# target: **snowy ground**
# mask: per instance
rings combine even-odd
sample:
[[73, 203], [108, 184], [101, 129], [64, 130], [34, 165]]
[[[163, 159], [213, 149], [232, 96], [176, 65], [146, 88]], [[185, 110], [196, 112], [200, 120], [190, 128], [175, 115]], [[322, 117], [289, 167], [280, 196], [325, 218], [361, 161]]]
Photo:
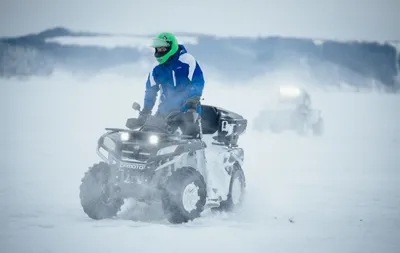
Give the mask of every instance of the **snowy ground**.
[[246, 207], [238, 214], [214, 216], [207, 214], [193, 222], [181, 225], [171, 225], [164, 220], [137, 222], [128, 219], [127, 210], [116, 219], [99, 221], [90, 220], [83, 212], [79, 203], [78, 189], [81, 178], [88, 167], [99, 160], [95, 152], [96, 141], [105, 127], [123, 127], [126, 117], [135, 115], [130, 106], [133, 100], [142, 101], [145, 77], [124, 79], [120, 77], [104, 76], [89, 80], [79, 80], [66, 76], [58, 75], [51, 78], [33, 80], [26, 82], [0, 80], [1, 154], [0, 201], [0, 251], [5, 253], [40, 252], [68, 253], [73, 252], [147, 252], [164, 253], [175, 252], [258, 252], [333, 252], [337, 253], [358, 252], [394, 253], [400, 250], [400, 96], [365, 93], [361, 94], [337, 92], [325, 93], [316, 91], [312, 93], [315, 105], [323, 110], [327, 129], [325, 136], [318, 138], [303, 138], [291, 133], [276, 135], [251, 131], [251, 121], [261, 108], [265, 95], [265, 89], [245, 87], [228, 88], [208, 80], [205, 93], [206, 103], [215, 104], [239, 112], [250, 120], [248, 132], [241, 139], [241, 144], [245, 149], [245, 167], [248, 184], [248, 198]]

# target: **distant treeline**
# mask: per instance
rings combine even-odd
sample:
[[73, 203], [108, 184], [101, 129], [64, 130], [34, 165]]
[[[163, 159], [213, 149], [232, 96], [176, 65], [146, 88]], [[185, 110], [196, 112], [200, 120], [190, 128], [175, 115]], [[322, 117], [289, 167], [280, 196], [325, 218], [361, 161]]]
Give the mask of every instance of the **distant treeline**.
[[[395, 47], [388, 43], [382, 44], [371, 42], [350, 42], [324, 41], [319, 43], [310, 39], [271, 37], [249, 38], [244, 37], [226, 38], [205, 35], [189, 34], [198, 38], [198, 44], [189, 44], [184, 46], [204, 65], [217, 70], [228, 79], [244, 79], [268, 72], [287, 67], [308, 70], [309, 74], [321, 79], [326, 79], [326, 83], [335, 85], [340, 82], [346, 82], [351, 85], [364, 85], [359, 82], [354, 82], [354, 76], [363, 77], [357, 80], [374, 80], [383, 84], [390, 90], [399, 86], [399, 75], [400, 57]], [[74, 72], [82, 72], [93, 74], [104, 69], [111, 68], [144, 60], [151, 61], [151, 54], [145, 53], [133, 47], [117, 47], [112, 49], [98, 46], [63, 45], [53, 42], [46, 42], [46, 39], [63, 36], [98, 36], [98, 34], [72, 32], [63, 28], [54, 28], [38, 34], [34, 34], [13, 38], [5, 38], [0, 40], [0, 76], [7, 77], [41, 75], [49, 75], [58, 67]]]

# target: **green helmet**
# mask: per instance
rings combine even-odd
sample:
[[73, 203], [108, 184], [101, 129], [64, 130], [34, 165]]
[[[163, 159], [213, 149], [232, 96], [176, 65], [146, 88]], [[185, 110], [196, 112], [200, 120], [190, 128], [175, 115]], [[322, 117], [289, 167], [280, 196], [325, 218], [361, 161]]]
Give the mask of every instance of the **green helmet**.
[[157, 37], [153, 39], [153, 42], [151, 46], [156, 49], [155, 50], [154, 55], [159, 63], [162, 64], [166, 62], [169, 58], [177, 52], [179, 47], [178, 42], [176, 38], [172, 33], [164, 32], [160, 33]]

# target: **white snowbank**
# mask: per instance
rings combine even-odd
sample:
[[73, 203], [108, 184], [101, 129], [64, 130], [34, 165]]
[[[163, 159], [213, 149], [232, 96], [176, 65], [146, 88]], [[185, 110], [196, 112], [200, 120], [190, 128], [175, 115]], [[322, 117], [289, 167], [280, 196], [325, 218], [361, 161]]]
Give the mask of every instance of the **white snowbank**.
[[4, 252], [66, 252], [156, 252], [253, 252], [376, 252], [395, 253], [400, 246], [398, 239], [400, 205], [400, 123], [398, 111], [400, 96], [371, 93], [328, 92], [312, 90], [311, 94], [314, 105], [322, 110], [326, 123], [326, 134], [320, 138], [303, 138], [291, 133], [276, 135], [252, 131], [251, 121], [261, 109], [270, 91], [261, 83], [230, 86], [208, 80], [204, 94], [204, 103], [218, 105], [242, 114], [250, 120], [247, 133], [240, 138], [240, 144], [245, 150], [245, 171], [248, 183], [248, 199], [243, 211], [235, 215], [213, 216], [209, 214], [191, 223], [172, 226], [162, 219], [151, 222], [135, 222], [125, 219], [133, 206], [127, 206], [117, 219], [95, 221], [88, 218], [80, 207], [78, 190], [81, 178], [88, 167], [100, 160], [95, 153], [96, 141], [106, 127], [124, 127], [126, 117], [136, 116], [130, 107], [133, 101], [143, 102], [144, 86], [143, 77], [124, 77], [107, 74], [83, 80], [60, 73], [50, 78], [37, 78], [27, 82], [0, 80], [0, 110], [2, 141], [0, 189], [0, 234], [0, 244]]

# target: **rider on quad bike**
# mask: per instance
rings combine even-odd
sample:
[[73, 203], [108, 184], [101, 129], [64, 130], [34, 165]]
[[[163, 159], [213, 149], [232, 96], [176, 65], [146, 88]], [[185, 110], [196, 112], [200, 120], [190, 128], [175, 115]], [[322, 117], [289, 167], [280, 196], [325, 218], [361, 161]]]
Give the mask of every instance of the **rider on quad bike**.
[[288, 86], [288, 87], [283, 86], [285, 87], [280, 87], [279, 92], [279, 102], [282, 103], [291, 103], [295, 105], [296, 105], [297, 110], [305, 112], [309, 112], [311, 105], [311, 100], [310, 96], [306, 90], [301, 88]]
[[[247, 127], [247, 120], [238, 114], [220, 107], [200, 104], [204, 83], [203, 73], [196, 60], [177, 41], [174, 35], [167, 33], [162, 33], [154, 39], [155, 56], [159, 63], [150, 73], [147, 79], [143, 110], [137, 102], [133, 103], [132, 108], [140, 113], [138, 118], [128, 118], [126, 124], [127, 129], [117, 128], [106, 128], [107, 132], [98, 139], [96, 151], [103, 161], [92, 165], [85, 174], [80, 185], [80, 200], [84, 211], [91, 219], [103, 219], [115, 216], [120, 211], [126, 197], [139, 202], [157, 206], [160, 204], [166, 218], [172, 223], [180, 223], [195, 219], [205, 210], [210, 209], [214, 211], [232, 211], [241, 205], [246, 187], [245, 176], [243, 171], [244, 151], [238, 144], [239, 136], [243, 134]], [[159, 90], [162, 93], [156, 115], [151, 114]]]
[[205, 83], [202, 70], [200, 66], [194, 57], [188, 53], [184, 46], [178, 43], [177, 38], [172, 33], [163, 32], [153, 39], [152, 47], [154, 48], [154, 55], [159, 64], [152, 69], [148, 76], [145, 93], [144, 104], [144, 108], [140, 113], [139, 120], [145, 121], [151, 113], [156, 101], [158, 91], [161, 91], [160, 102], [156, 116], [164, 117], [172, 111], [180, 111], [184, 113], [186, 120], [192, 121], [195, 124], [185, 129], [185, 134], [199, 137], [199, 115], [201, 111], [200, 101]]
[[303, 88], [295, 86], [281, 86], [277, 95], [277, 101], [273, 100], [273, 103], [264, 110], [262, 110], [253, 123], [256, 130], [262, 130], [266, 128], [275, 133], [279, 133], [285, 130], [294, 130], [301, 135], [305, 135], [309, 132], [311, 132], [315, 135], [321, 135], [323, 131], [323, 120], [321, 111], [311, 107], [311, 98], [308, 92]]
[[[160, 102], [157, 109], [156, 116], [164, 118], [174, 111], [179, 111], [183, 114], [181, 117], [185, 123], [180, 125], [182, 134], [192, 136], [196, 138], [201, 138], [200, 128], [201, 124], [200, 114], [202, 109], [200, 102], [204, 87], [205, 82], [202, 70], [195, 58], [188, 52], [183, 45], [178, 43], [176, 36], [171, 33], [164, 32], [155, 37], [151, 46], [154, 48], [154, 56], [159, 64], [155, 66], [149, 74], [147, 78], [143, 109], [140, 112], [138, 120], [145, 122], [151, 113], [156, 101], [158, 91], [160, 91]], [[208, 183], [210, 196], [213, 193], [211, 179]]]

